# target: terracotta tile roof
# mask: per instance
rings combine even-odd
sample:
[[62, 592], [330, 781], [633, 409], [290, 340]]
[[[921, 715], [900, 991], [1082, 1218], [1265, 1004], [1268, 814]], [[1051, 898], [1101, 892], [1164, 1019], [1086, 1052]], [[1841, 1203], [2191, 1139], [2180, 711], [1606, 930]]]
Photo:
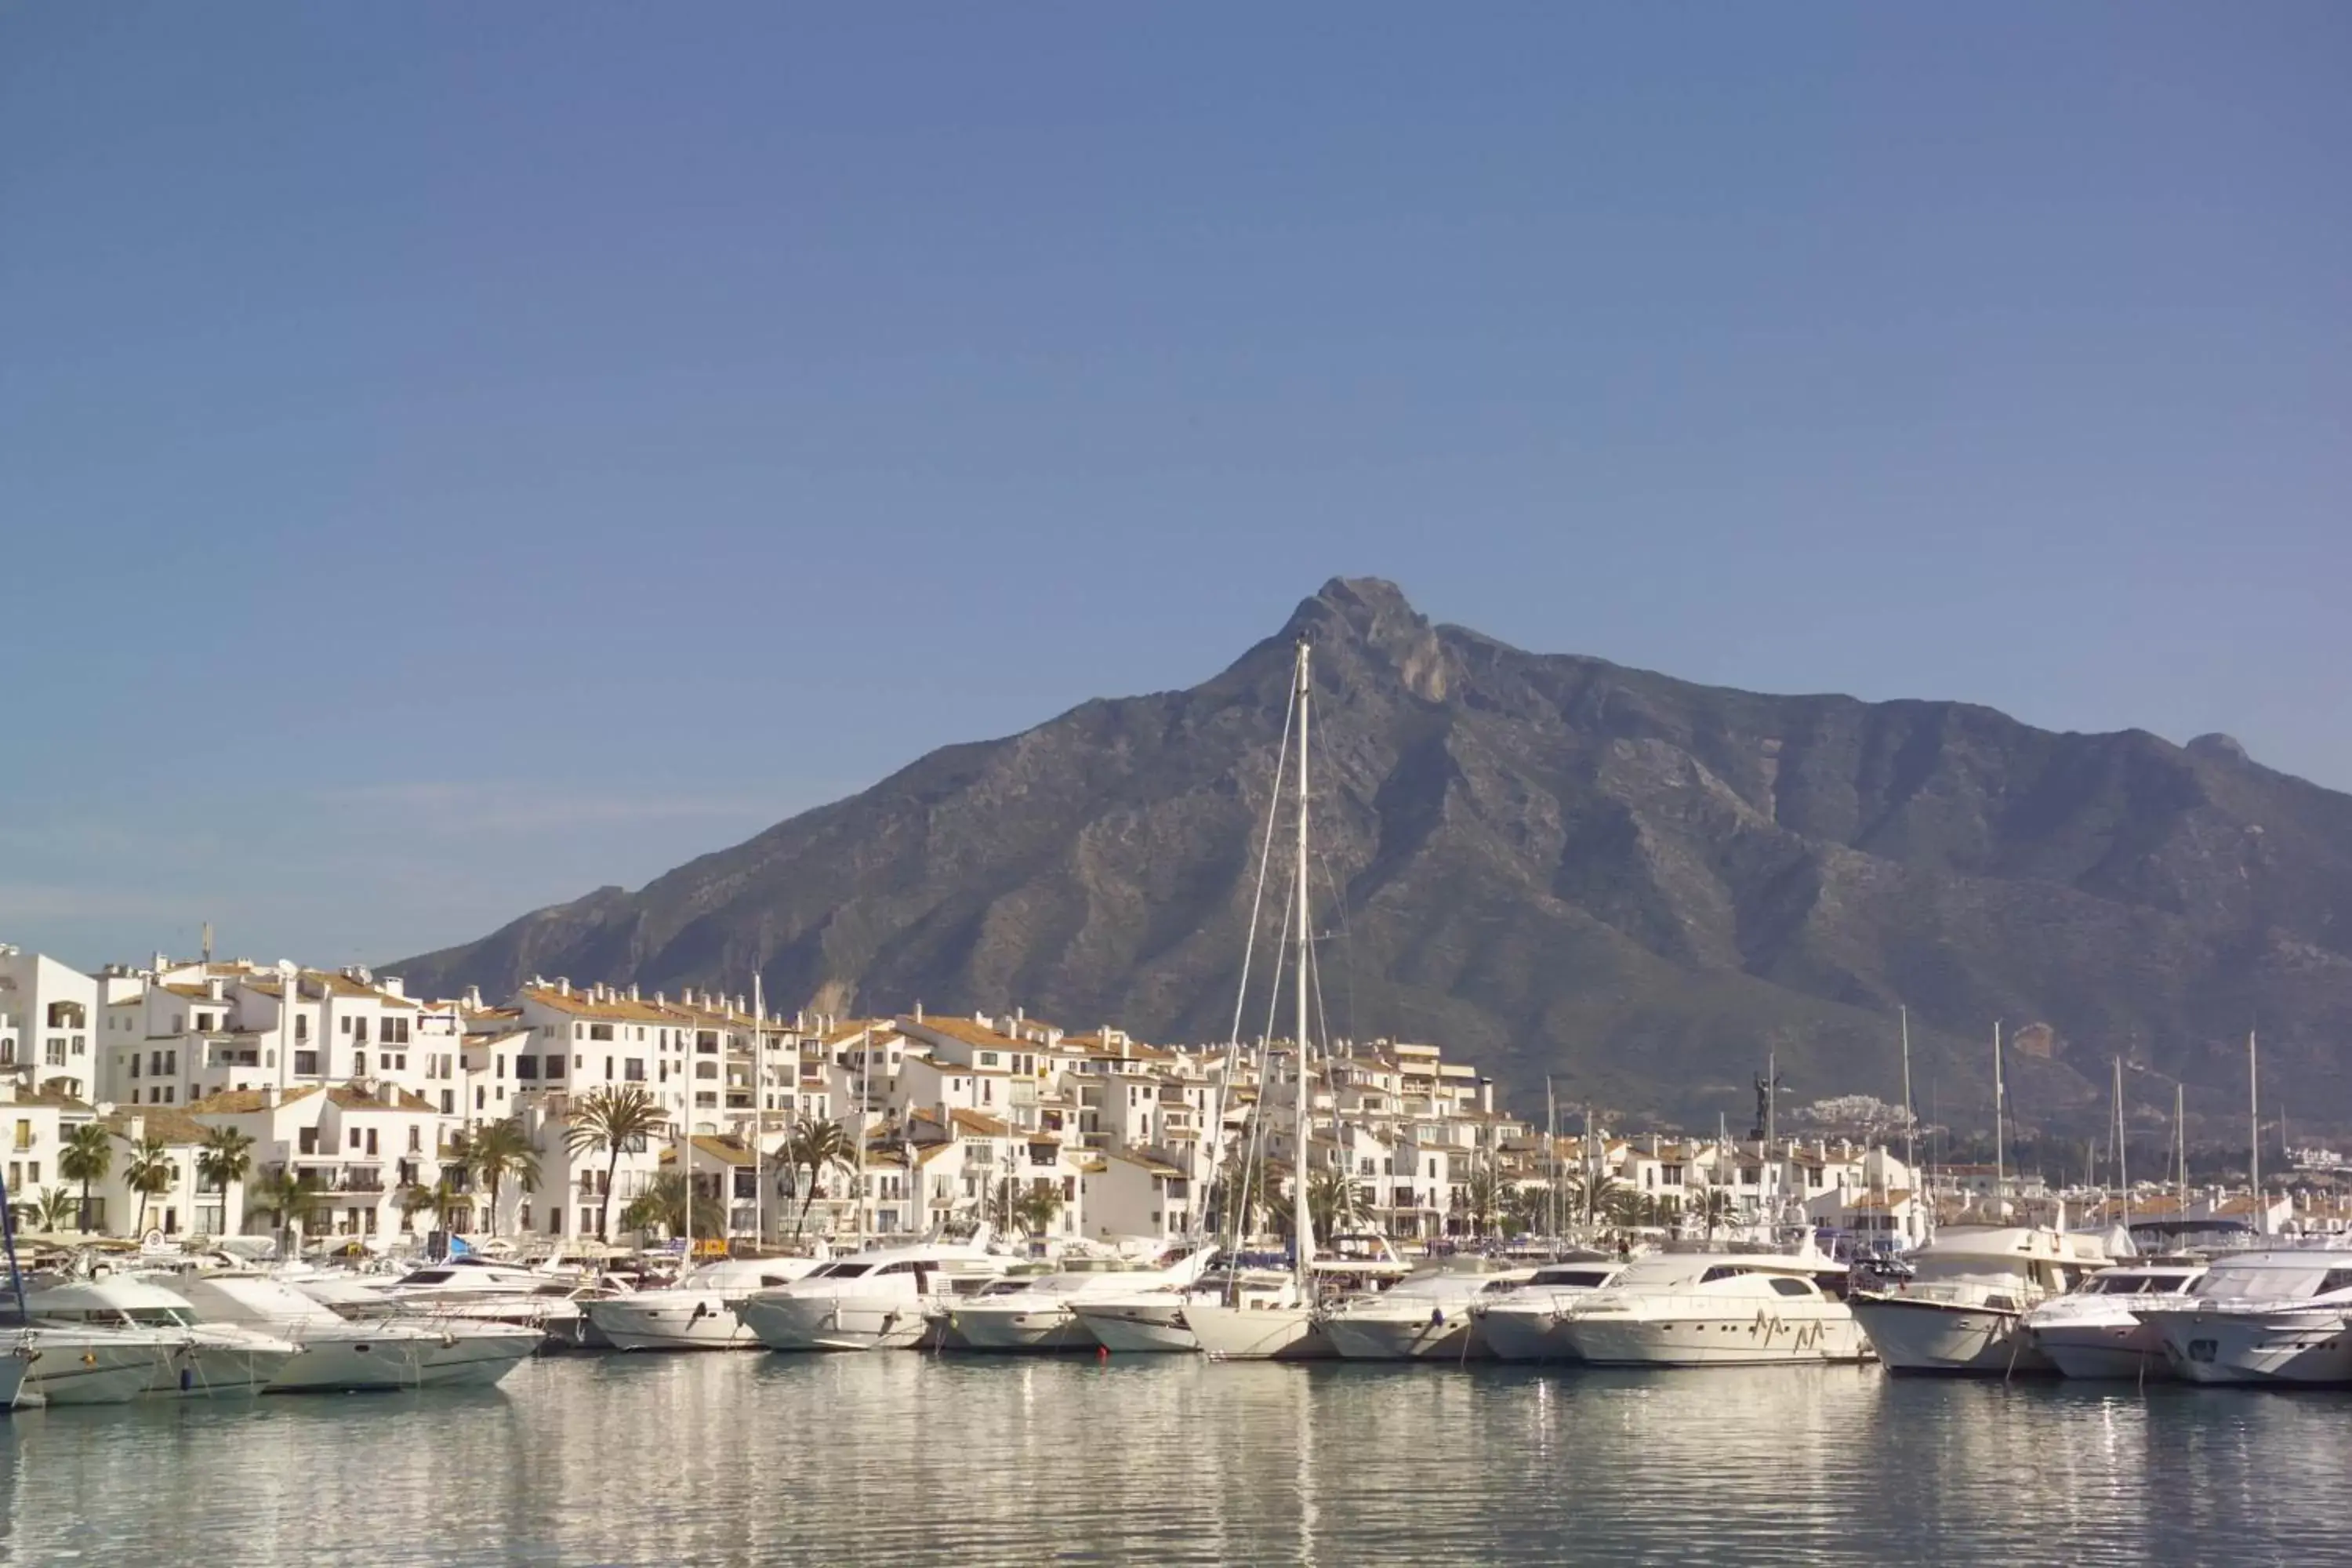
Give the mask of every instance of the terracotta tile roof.
[[919, 1020], [909, 1016], [898, 1019], [898, 1026], [903, 1029], [926, 1031], [946, 1036], [979, 1047], [1001, 1050], [1024, 1050], [1030, 1048], [1029, 1043], [1003, 1034], [981, 1024], [975, 1019], [929, 1016]]
[[342, 1110], [360, 1111], [433, 1111], [434, 1106], [421, 1096], [405, 1089], [388, 1089], [373, 1096], [351, 1086], [338, 1085], [330, 1087], [327, 1091], [331, 1103]]
[[94, 1113], [95, 1106], [73, 1095], [44, 1086], [37, 1089], [19, 1089], [13, 1101], [2, 1102], [23, 1106], [37, 1106]]
[[987, 1137], [1009, 1137], [1012, 1130], [1002, 1121], [975, 1110], [958, 1108], [950, 1112], [951, 1123], [959, 1131], [971, 1135]]
[[519, 994], [520, 1000], [574, 1016], [603, 1021], [646, 1023], [675, 1026], [691, 1025], [697, 1016], [688, 1010], [642, 999], [633, 1000], [623, 994], [594, 1001], [587, 991], [574, 990], [566, 994], [552, 986], [523, 988]]
[[[269, 1108], [264, 1102], [264, 1089], [238, 1089], [220, 1092], [192, 1102], [184, 1108], [186, 1114], [193, 1116], [248, 1114]], [[320, 1092], [320, 1087], [313, 1084], [290, 1087], [278, 1094], [277, 1104], [291, 1104]]]
[[[754, 1154], [749, 1145], [732, 1136], [698, 1134], [691, 1136], [689, 1141], [698, 1153], [718, 1160], [732, 1167], [748, 1168], [754, 1164]], [[663, 1149], [659, 1158], [661, 1163], [674, 1164], [676, 1161], [676, 1146], [674, 1142]]]
[[183, 1110], [171, 1107], [124, 1107], [99, 1119], [112, 1131], [128, 1142], [131, 1138], [131, 1124], [135, 1118], [142, 1123], [142, 1136], [162, 1138], [168, 1145], [201, 1144], [210, 1130], [194, 1121]]

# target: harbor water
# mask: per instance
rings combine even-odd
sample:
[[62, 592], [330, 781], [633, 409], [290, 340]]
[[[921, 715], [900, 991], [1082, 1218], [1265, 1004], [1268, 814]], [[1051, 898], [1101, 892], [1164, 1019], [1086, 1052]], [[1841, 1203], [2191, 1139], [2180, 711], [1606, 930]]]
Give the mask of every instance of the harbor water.
[[1906, 1380], [1859, 1368], [1630, 1373], [1574, 1369], [1212, 1363], [1195, 1356], [1012, 1360], [890, 1354], [719, 1354], [552, 1357], [524, 1365], [497, 1390], [26, 1410], [0, 1419], [0, 1562], [277, 1564], [940, 1562], [1363, 1563], [2319, 1563], [2352, 1559], [2340, 1510], [2350, 1399], [2182, 1387]]

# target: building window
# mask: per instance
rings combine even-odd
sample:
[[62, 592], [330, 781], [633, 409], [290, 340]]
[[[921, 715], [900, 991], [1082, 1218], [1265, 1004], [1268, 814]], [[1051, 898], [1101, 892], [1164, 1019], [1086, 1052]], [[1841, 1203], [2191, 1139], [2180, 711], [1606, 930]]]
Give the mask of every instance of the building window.
[[641, 1083], [646, 1080], [645, 1062], [643, 1058], [632, 1058], [624, 1060], [624, 1074], [625, 1081]]
[[363, 1050], [355, 1050], [353, 1057], [353, 1076], [363, 1076], [367, 1073], [368, 1058], [367, 1052]]
[[614, 1026], [609, 1024], [595, 1024], [590, 1026], [588, 1031], [588, 1038], [593, 1041], [609, 1042], [614, 1040]]
[[309, 1019], [307, 1015], [297, 1015], [294, 1019], [294, 1037], [298, 1042], [310, 1038]]
[[518, 1080], [536, 1080], [539, 1076], [539, 1058], [531, 1056], [518, 1056], [515, 1060], [515, 1076]]
[[563, 1078], [565, 1074], [565, 1058], [561, 1055], [553, 1055], [545, 1058], [545, 1076], [551, 1079]]
[[315, 1050], [299, 1050], [294, 1053], [294, 1071], [299, 1075], [315, 1076], [320, 1072], [319, 1053]]
[[47, 1039], [45, 1049], [45, 1059], [48, 1066], [65, 1066], [67, 1061], [65, 1039], [59, 1036]]
[[298, 1152], [304, 1155], [316, 1154], [318, 1148], [319, 1133], [317, 1128], [304, 1128], [298, 1131], [297, 1142]]

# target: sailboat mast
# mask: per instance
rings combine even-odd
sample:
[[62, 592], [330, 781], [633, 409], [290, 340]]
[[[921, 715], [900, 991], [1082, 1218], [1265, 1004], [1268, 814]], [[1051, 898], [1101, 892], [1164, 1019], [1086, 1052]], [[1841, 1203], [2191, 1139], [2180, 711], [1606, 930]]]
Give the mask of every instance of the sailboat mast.
[[2005, 1196], [2004, 1094], [2001, 1053], [2001, 1022], [1998, 1019], [1993, 1027], [1994, 1144], [1996, 1171], [1994, 1194], [1996, 1203]]
[[2121, 1197], [2123, 1222], [2127, 1230], [2130, 1224], [2130, 1194], [2126, 1148], [2126, 1121], [2124, 1109], [2121, 1058], [2114, 1058], [2114, 1073], [2116, 1112], [2116, 1176]]
[[1558, 1128], [1557, 1107], [1553, 1081], [1547, 1074], [1547, 1239], [1552, 1243], [1556, 1257], [1559, 1233], [1559, 1194]]
[[1903, 1104], [1906, 1119], [1906, 1178], [1916, 1190], [1917, 1184], [1916, 1175], [1913, 1168], [1916, 1162], [1916, 1121], [1911, 1078], [1907, 1012], [1907, 1005], [1899, 1007], [1902, 1062]]
[[2266, 1212], [2261, 1197], [2260, 1155], [2259, 1091], [2256, 1032], [2250, 1027], [2248, 1044], [2251, 1136], [2250, 1142], [2250, 1183], [2258, 1234], [2267, 1234]]
[[1293, 1201], [1297, 1276], [1301, 1301], [1311, 1300], [1311, 1271], [1315, 1243], [1313, 1221], [1308, 1198], [1309, 1139], [1311, 1128], [1309, 1082], [1310, 984], [1307, 964], [1310, 941], [1308, 866], [1310, 642], [1300, 638], [1297, 662], [1298, 753], [1296, 860], [1294, 871], [1298, 960], [1297, 976], [1297, 1079], [1295, 1194]]
[[753, 1093], [753, 1126], [751, 1138], [754, 1177], [754, 1211], [751, 1245], [755, 1252], [764, 1246], [764, 1171], [763, 1133], [766, 1068], [764, 1049], [764, 1003], [762, 977], [755, 965], [753, 998], [754, 1020], [751, 1039], [751, 1079]]
[[2176, 1079], [2176, 1173], [2178, 1213], [2176, 1217], [2186, 1221], [2188, 1190], [2186, 1160], [2185, 1115], [2185, 1086]]

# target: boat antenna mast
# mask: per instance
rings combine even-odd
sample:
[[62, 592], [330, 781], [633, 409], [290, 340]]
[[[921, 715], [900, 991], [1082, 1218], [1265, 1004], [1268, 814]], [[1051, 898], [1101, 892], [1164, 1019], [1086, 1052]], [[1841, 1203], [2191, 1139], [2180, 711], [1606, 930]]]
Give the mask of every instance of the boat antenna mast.
[[1309, 710], [1311, 692], [1311, 639], [1302, 635], [1297, 646], [1296, 701], [1298, 746], [1295, 879], [1298, 953], [1296, 981], [1297, 1043], [1297, 1090], [1293, 1207], [1297, 1282], [1301, 1303], [1311, 1301], [1315, 1235], [1307, 1188], [1311, 1109], [1309, 1087], [1310, 978], [1307, 967], [1309, 923], [1308, 847], [1309, 841]]

